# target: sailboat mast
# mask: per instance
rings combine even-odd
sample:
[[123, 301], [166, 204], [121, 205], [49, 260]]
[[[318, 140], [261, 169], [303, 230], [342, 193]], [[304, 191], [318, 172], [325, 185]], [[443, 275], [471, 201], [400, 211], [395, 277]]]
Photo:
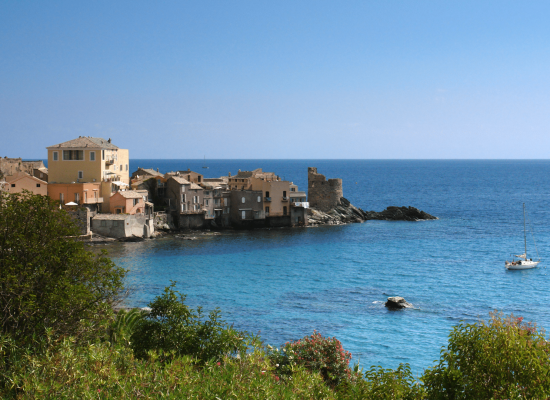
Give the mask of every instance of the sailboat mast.
[[523, 242], [525, 245], [525, 261], [527, 261], [527, 235], [525, 227], [525, 203], [523, 203]]

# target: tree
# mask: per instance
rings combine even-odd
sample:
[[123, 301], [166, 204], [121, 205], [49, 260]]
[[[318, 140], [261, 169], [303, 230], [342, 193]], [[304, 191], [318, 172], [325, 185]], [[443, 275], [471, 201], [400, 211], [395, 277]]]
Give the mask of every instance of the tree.
[[95, 331], [106, 322], [113, 312], [111, 307], [121, 293], [124, 270], [116, 266], [104, 253], [96, 255], [85, 249], [84, 244], [77, 239], [79, 232], [75, 222], [70, 215], [59, 207], [59, 203], [45, 196], [39, 196], [26, 192], [13, 194], [0, 193], [0, 331], [24, 343], [34, 335], [41, 335], [47, 327], [57, 336], [69, 335], [79, 337]]
[[227, 325], [221, 318], [220, 310], [216, 309], [210, 312], [207, 319], [199, 306], [196, 311], [188, 307], [185, 303], [186, 296], [174, 290], [175, 282], [170, 286], [165, 288], [164, 293], [153, 300], [149, 305], [150, 311], [144, 311], [142, 320], [138, 321], [131, 337], [131, 346], [136, 356], [142, 358], [146, 357], [149, 351], [158, 351], [175, 356], [189, 355], [204, 363], [212, 359], [219, 360], [226, 356], [245, 352], [249, 343], [255, 339], [248, 333], [238, 331]]
[[422, 378], [429, 399], [509, 399], [513, 398], [538, 399], [546, 398], [550, 392], [550, 361], [549, 357], [550, 345], [546, 340], [543, 332], [538, 331], [535, 325], [523, 323], [523, 319], [512, 316], [505, 318], [498, 314], [492, 314], [489, 323], [481, 322], [474, 324], [458, 324], [450, 334], [448, 347], [442, 351], [440, 362], [434, 368], [426, 370]]

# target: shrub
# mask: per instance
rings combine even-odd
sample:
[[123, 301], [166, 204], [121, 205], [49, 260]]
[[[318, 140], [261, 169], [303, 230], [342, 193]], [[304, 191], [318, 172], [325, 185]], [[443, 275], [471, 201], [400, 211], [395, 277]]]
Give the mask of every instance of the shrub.
[[377, 399], [382, 400], [399, 399], [403, 400], [424, 399], [424, 389], [413, 377], [408, 364], [400, 364], [396, 370], [389, 369], [385, 369], [381, 367], [373, 367], [364, 374], [364, 378], [357, 379], [351, 384], [345, 382], [337, 387], [337, 395], [339, 399]]
[[272, 351], [270, 355], [271, 360], [281, 374], [291, 374], [295, 366], [303, 366], [309, 370], [319, 372], [325, 381], [332, 385], [336, 385], [344, 381], [352, 378], [352, 373], [349, 363], [351, 359], [351, 353], [344, 350], [340, 341], [335, 338], [326, 338], [315, 331], [311, 336], [307, 336], [295, 342], [287, 342], [281, 350]]
[[195, 311], [184, 304], [186, 296], [174, 290], [175, 282], [170, 286], [165, 288], [164, 293], [149, 304], [151, 311], [143, 313], [143, 319], [138, 321], [137, 325], [131, 337], [131, 345], [136, 355], [141, 358], [146, 357], [149, 351], [160, 351], [164, 354], [181, 355], [190, 355], [203, 362], [213, 359], [221, 359], [224, 355], [240, 353], [246, 353], [247, 345], [254, 339], [247, 333], [238, 331], [229, 326], [222, 320], [220, 311], [217, 309], [209, 313], [206, 319], [200, 307]]
[[43, 335], [46, 328], [51, 328], [53, 337], [71, 335], [77, 337], [92, 336], [101, 330], [112, 315], [112, 306], [121, 292], [124, 272], [102, 253], [97, 256], [86, 250], [83, 243], [74, 239], [79, 233], [73, 219], [53, 201], [49, 197], [34, 195], [28, 192], [11, 194], [0, 192], [0, 310], [0, 332], [10, 335], [22, 344], [36, 335]]
[[472, 324], [460, 324], [454, 328], [449, 337], [449, 345], [442, 352], [439, 364], [425, 372], [422, 379], [430, 399], [490, 399], [519, 398], [532, 399], [547, 398], [550, 391], [550, 364], [549, 355], [550, 345], [545, 339], [543, 332], [537, 330], [536, 325], [523, 323], [523, 319], [510, 316], [504, 319], [501, 314], [491, 314], [491, 321]]

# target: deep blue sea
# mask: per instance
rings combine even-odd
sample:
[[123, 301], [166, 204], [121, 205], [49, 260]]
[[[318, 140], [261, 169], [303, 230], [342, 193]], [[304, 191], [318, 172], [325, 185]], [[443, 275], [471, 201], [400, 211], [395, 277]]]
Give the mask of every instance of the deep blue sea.
[[[409, 363], [416, 375], [434, 364], [453, 326], [462, 320], [470, 322], [488, 318], [490, 312], [496, 310], [524, 317], [550, 329], [550, 308], [549, 279], [546, 268], [550, 263], [550, 161], [394, 160], [207, 160], [208, 169], [203, 169], [204, 160], [131, 160], [130, 167], [159, 168], [161, 172], [191, 168], [212, 177], [258, 168], [274, 172], [307, 190], [307, 166], [314, 166], [329, 178], [343, 178], [344, 197], [362, 209], [380, 211], [389, 206], [414, 206], [438, 217], [436, 221], [406, 222], [373, 221], [342, 226], [226, 232], [221, 235], [189, 241], [170, 237], [138, 243], [120, 243], [107, 247], [115, 263], [129, 270], [126, 284], [133, 290], [127, 301], [128, 306], [145, 306], [174, 279], [191, 306], [203, 305], [205, 309], [220, 308], [226, 320], [239, 328], [259, 333], [265, 342], [276, 346], [312, 333], [314, 329], [326, 336], [336, 336], [363, 367], [378, 365], [395, 369], [399, 363]], [[524, 271], [507, 271], [503, 263], [510, 253], [523, 253], [523, 202], [526, 206], [543, 263], [536, 269]], [[384, 308], [384, 300], [393, 295], [404, 296], [415, 308], [394, 312]], [[529, 238], [531, 256], [537, 257], [533, 241]]]

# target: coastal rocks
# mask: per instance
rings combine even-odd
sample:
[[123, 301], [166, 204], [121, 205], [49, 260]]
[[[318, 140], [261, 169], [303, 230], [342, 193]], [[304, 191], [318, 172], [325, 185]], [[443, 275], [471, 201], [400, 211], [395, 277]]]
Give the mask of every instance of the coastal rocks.
[[412, 304], [408, 303], [403, 297], [396, 296], [394, 297], [388, 297], [388, 299], [386, 303], [385, 302], [385, 307], [395, 310], [395, 309], [412, 308]]
[[328, 212], [324, 212], [313, 208], [308, 208], [308, 224], [313, 226], [318, 225], [339, 225], [354, 222], [364, 222], [367, 218], [367, 214], [362, 210], [354, 206], [346, 199], [342, 197], [339, 204]]
[[369, 220], [408, 221], [434, 220], [438, 218], [418, 209], [414, 207], [387, 207], [383, 212], [365, 211], [360, 208], [353, 206], [346, 198], [341, 197], [339, 203], [328, 212], [321, 211], [312, 207], [308, 209], [308, 224], [313, 226], [320, 225], [337, 225], [355, 222], [361, 222]]
[[397, 207], [391, 206], [380, 212], [370, 211], [365, 213], [367, 216], [366, 220], [377, 220], [400, 221], [409, 221], [430, 220], [434, 220], [438, 219], [438, 218], [418, 209], [414, 207]]

